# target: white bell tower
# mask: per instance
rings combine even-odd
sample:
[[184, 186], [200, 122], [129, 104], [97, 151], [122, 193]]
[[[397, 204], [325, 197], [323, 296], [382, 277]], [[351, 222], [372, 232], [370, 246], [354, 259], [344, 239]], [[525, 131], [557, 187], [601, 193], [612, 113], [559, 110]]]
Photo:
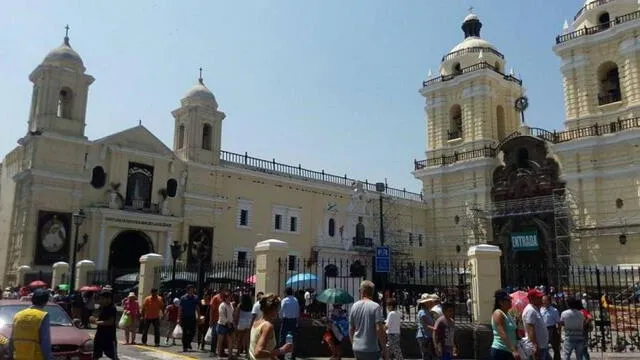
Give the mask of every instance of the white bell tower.
[[29, 132], [49, 132], [72, 137], [84, 137], [86, 122], [86, 114], [88, 93], [89, 87], [95, 80], [92, 76], [85, 73], [85, 68], [82, 60], [78, 53], [71, 48], [68, 35], [69, 27], [67, 24], [63, 44], [49, 52], [43, 61], [29, 76], [30, 81], [34, 84], [33, 89], [31, 108], [29, 119]]

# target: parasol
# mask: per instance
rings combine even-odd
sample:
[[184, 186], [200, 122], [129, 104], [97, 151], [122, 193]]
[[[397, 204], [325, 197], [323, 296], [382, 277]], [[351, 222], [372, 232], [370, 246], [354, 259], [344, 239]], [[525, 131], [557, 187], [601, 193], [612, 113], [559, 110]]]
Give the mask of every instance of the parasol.
[[354, 302], [354, 299], [346, 290], [333, 288], [328, 288], [330, 289], [326, 289], [316, 297], [317, 301], [327, 304], [350, 304]]
[[40, 280], [35, 280], [37, 281], [32, 281], [29, 285], [30, 288], [36, 288], [43, 287], [47, 287], [47, 284], [44, 282]]

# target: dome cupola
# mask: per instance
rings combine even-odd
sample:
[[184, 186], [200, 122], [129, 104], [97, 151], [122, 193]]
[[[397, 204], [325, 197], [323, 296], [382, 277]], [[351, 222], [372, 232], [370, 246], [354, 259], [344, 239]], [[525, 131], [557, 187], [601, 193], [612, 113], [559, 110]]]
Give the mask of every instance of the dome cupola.
[[202, 76], [202, 68], [200, 68], [200, 75], [196, 84], [187, 92], [185, 96], [182, 100], [182, 105], [200, 105], [213, 107], [213, 109], [217, 109], [218, 105], [214, 95], [204, 84]]
[[465, 18], [461, 27], [465, 35], [465, 39], [469, 37], [480, 37], [480, 32], [482, 27], [482, 23], [480, 21], [478, 16], [473, 13], [469, 13]]
[[62, 44], [48, 53], [42, 62], [42, 65], [46, 65], [64, 67], [84, 71], [85, 69], [82, 59], [78, 53], [71, 47], [68, 34], [69, 30], [68, 24], [65, 28], [66, 31], [64, 39]]

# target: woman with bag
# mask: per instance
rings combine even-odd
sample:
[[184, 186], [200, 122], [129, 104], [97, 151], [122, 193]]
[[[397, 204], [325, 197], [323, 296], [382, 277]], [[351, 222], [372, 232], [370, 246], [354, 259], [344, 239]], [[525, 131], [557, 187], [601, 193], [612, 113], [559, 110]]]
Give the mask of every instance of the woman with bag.
[[233, 345], [232, 336], [234, 331], [233, 314], [233, 308], [229, 300], [229, 294], [225, 293], [221, 293], [222, 297], [222, 302], [219, 306], [219, 316], [216, 329], [217, 335], [217, 353], [218, 357], [224, 357], [225, 353], [224, 344], [228, 344], [229, 357], [232, 358], [233, 354], [232, 351]]
[[137, 331], [137, 323], [139, 318], [140, 310], [136, 295], [132, 292], [130, 292], [127, 297], [122, 304], [123, 309], [123, 313], [119, 324], [121, 329], [124, 330], [125, 338], [125, 344], [135, 344], [135, 340]]
[[504, 290], [497, 290], [494, 295], [494, 311], [491, 318], [491, 324], [493, 331], [493, 342], [491, 346], [491, 360], [519, 360], [520, 356], [517, 348], [518, 342], [516, 334], [517, 327], [516, 322], [508, 313], [512, 306], [512, 300], [509, 294]]

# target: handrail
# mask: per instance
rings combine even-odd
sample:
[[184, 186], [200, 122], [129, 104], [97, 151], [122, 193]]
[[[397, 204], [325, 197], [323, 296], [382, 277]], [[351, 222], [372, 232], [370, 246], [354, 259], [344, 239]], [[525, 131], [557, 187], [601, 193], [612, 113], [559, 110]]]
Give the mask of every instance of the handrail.
[[[340, 176], [327, 173], [323, 170], [317, 171], [304, 168], [300, 165], [296, 166], [289, 165], [277, 162], [275, 159], [267, 160], [249, 156], [248, 153], [240, 154], [227, 151], [221, 150], [221, 161], [260, 172], [266, 173], [309, 181], [317, 181], [329, 183], [345, 187], [352, 187], [358, 180], [347, 177], [348, 175]], [[413, 201], [422, 201], [423, 197], [422, 193], [417, 193], [401, 189], [385, 186], [384, 194], [395, 197]], [[376, 183], [370, 183], [366, 179], [362, 184], [365, 191], [376, 192]]]
[[574, 21], [586, 11], [587, 11], [614, 1], [615, 0], [597, 0], [595, 1], [583, 6], [577, 13], [574, 17]]
[[[640, 117], [624, 119], [619, 118], [615, 121], [605, 124], [595, 124], [590, 126], [560, 131], [550, 131], [540, 128], [529, 128], [530, 132], [530, 136], [536, 137], [548, 142], [555, 144], [572, 141], [581, 138], [598, 136], [616, 133], [626, 130], [640, 128]], [[499, 153], [502, 146], [509, 140], [522, 134], [516, 131], [508, 136], [495, 146], [486, 146], [483, 148], [470, 150], [462, 152], [457, 152], [447, 155], [443, 154], [439, 156], [422, 160], [414, 160], [414, 170], [420, 170], [429, 167], [450, 165], [462, 161], [480, 158], [493, 158]]]
[[498, 70], [496, 67], [486, 62], [481, 62], [461, 69], [454, 74], [444, 75], [425, 81], [423, 81], [423, 88], [428, 87], [436, 83], [448, 81], [465, 74], [477, 71], [486, 69], [491, 70], [503, 76], [505, 80], [512, 81], [518, 84], [518, 85], [522, 85], [522, 80], [519, 79], [512, 75], [507, 75]]
[[471, 47], [452, 52], [442, 57], [442, 62], [446, 61], [458, 56], [464, 55], [469, 53], [473, 53], [486, 52], [491, 53], [503, 59], [504, 59], [504, 55], [498, 51], [490, 47]]
[[559, 44], [575, 39], [585, 36], [596, 34], [607, 30], [617, 25], [638, 19], [640, 18], [640, 10], [616, 17], [612, 20], [606, 23], [599, 24], [591, 27], [585, 27], [566, 34], [556, 36], [556, 44]]

